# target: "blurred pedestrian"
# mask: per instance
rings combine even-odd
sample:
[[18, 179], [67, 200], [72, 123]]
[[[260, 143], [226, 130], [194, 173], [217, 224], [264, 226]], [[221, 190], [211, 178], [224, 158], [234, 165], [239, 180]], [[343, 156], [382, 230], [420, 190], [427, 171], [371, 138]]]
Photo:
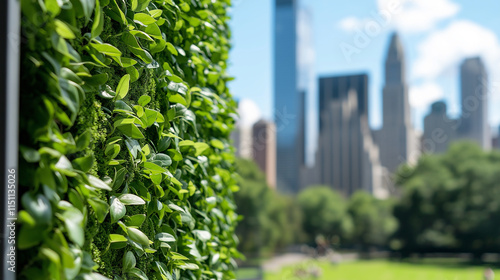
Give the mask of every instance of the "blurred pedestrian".
[[486, 268], [484, 272], [484, 280], [494, 280], [495, 277], [494, 272], [491, 268]]

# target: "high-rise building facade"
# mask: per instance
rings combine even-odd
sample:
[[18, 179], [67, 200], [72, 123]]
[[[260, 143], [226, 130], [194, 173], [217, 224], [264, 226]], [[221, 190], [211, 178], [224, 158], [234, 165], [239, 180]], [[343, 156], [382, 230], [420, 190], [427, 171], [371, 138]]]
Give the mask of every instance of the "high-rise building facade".
[[305, 115], [305, 97], [309, 94], [310, 82], [310, 72], [312, 68], [307, 66], [310, 61], [307, 56], [312, 50], [306, 42], [310, 42], [309, 22], [307, 13], [299, 13], [298, 0], [275, 0], [274, 47], [274, 105], [275, 123], [277, 130], [276, 146], [277, 174], [276, 183], [279, 190], [286, 192], [298, 192], [300, 188], [300, 170], [305, 160], [305, 147], [306, 143], [305, 136], [306, 123], [303, 119]]
[[442, 101], [432, 103], [431, 107], [431, 111], [424, 119], [424, 131], [422, 141], [422, 150], [427, 153], [444, 153], [448, 149], [450, 142], [455, 140], [457, 137], [456, 132], [457, 134], [456, 128], [457, 124], [456, 120], [450, 119], [447, 115], [447, 105]]
[[462, 110], [460, 126], [459, 130], [460, 138], [471, 140], [475, 142], [484, 149], [491, 149], [491, 139], [488, 121], [488, 78], [485, 66], [479, 57], [465, 59], [461, 65], [460, 70], [461, 98], [461, 104]]
[[368, 75], [360, 75], [320, 78], [319, 114], [320, 132], [318, 144], [318, 152], [316, 156], [316, 173], [319, 178], [319, 183], [331, 186], [347, 196], [358, 190], [364, 190], [380, 197], [386, 197], [388, 194], [382, 183], [384, 170], [379, 161], [379, 150], [373, 141], [367, 118], [367, 93]]
[[273, 122], [261, 120], [253, 125], [252, 138], [253, 159], [265, 174], [267, 183], [269, 187], [274, 188], [276, 187], [276, 128]]
[[485, 150], [489, 149], [498, 143], [492, 140], [490, 129], [488, 122], [488, 78], [486, 70], [482, 60], [478, 57], [472, 57], [464, 60], [460, 67], [461, 103], [461, 117], [454, 119], [450, 119], [447, 115], [445, 102], [437, 102], [432, 104], [431, 111], [424, 119], [424, 136], [422, 142], [423, 151], [431, 153], [440, 153], [445, 152], [448, 148], [450, 143], [454, 141], [464, 140], [473, 141]]
[[398, 35], [394, 33], [391, 38], [389, 47], [385, 62], [385, 84], [383, 90], [383, 125], [382, 129], [376, 132], [377, 143], [379, 144], [382, 165], [387, 168], [390, 172], [395, 172], [400, 164], [406, 163], [415, 160], [418, 155], [418, 141], [411, 124], [411, 116], [408, 93], [408, 87], [406, 83], [405, 60], [404, 51]]

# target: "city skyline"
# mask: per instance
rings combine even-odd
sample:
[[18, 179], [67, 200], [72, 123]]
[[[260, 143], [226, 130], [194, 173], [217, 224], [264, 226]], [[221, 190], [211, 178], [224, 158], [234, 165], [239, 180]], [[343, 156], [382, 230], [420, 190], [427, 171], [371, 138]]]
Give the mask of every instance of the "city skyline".
[[[412, 122], [419, 131], [423, 131], [423, 119], [430, 111], [430, 105], [436, 101], [444, 99], [448, 105], [450, 116], [456, 116], [460, 111], [460, 87], [458, 66], [464, 58], [478, 54], [486, 57], [485, 61], [486, 67], [491, 74], [492, 94], [489, 119], [491, 127], [497, 127], [500, 120], [500, 112], [495, 112], [491, 107], [499, 104], [496, 82], [500, 80], [499, 71], [490, 71], [491, 65], [497, 61], [500, 53], [498, 38], [500, 34], [500, 21], [493, 13], [479, 14], [480, 7], [476, 7], [466, 1], [437, 1], [442, 4], [443, 12], [440, 18], [429, 19], [423, 17], [422, 24], [425, 30], [411, 30], [408, 22], [398, 19], [383, 27], [377, 36], [370, 38], [370, 44], [349, 62], [345, 60], [339, 47], [340, 42], [352, 43], [357, 25], [363, 27], [364, 22], [360, 19], [372, 17], [384, 9], [380, 8], [382, 1], [355, 1], [359, 4], [339, 7], [324, 1], [313, 1], [299, 4], [306, 7], [313, 20], [313, 37], [316, 55], [315, 68], [315, 77], [364, 72], [370, 74], [369, 119], [371, 128], [376, 129], [382, 126], [382, 103], [383, 73], [379, 67], [384, 60], [383, 51], [387, 45], [387, 38], [393, 30], [404, 29], [400, 33], [402, 43], [407, 50], [409, 100], [415, 112], [411, 116]], [[253, 2], [243, 1], [236, 2], [233, 13], [233, 36], [234, 47], [231, 53], [231, 61], [239, 66], [230, 68], [230, 74], [237, 77], [230, 87], [237, 98], [254, 100], [262, 112], [262, 116], [267, 119], [272, 119], [272, 75], [268, 75], [272, 69], [272, 42], [271, 38], [272, 2], [257, 0]], [[428, 75], [421, 70], [437, 52], [443, 52], [443, 47], [431, 52], [432, 46], [443, 42], [436, 42], [437, 34], [455, 43], [457, 27], [462, 27], [462, 36], [471, 34], [471, 40], [481, 40], [483, 47], [470, 48], [464, 43], [460, 50], [445, 43], [447, 53], [454, 58], [442, 64], [447, 68], [431, 68]], [[238, 30], [249, 30], [246, 26], [253, 22], [249, 16], [239, 17], [247, 10], [261, 11], [258, 22], [251, 24], [253, 34], [258, 34], [258, 40], [251, 42], [253, 38], [249, 35], [243, 40]], [[244, 74], [257, 68], [259, 73], [253, 75], [252, 81], [259, 80], [259, 92], [252, 91], [249, 87], [250, 82]], [[308, 103], [309, 121], [316, 114], [317, 106]], [[500, 7], [500, 3], [492, 1], [484, 1], [480, 6]], [[248, 54], [258, 55], [261, 60], [241, 64], [252, 57]], [[318, 124], [313, 120], [310, 133], [314, 134]], [[401, 13], [410, 13], [416, 11], [405, 7]], [[308, 102], [316, 103], [317, 99], [308, 96]], [[308, 138], [308, 146], [316, 141]], [[424, 93], [415, 98], [419, 92]], [[429, 8], [422, 5], [421, 9]], [[244, 64], [245, 70], [241, 69]]]

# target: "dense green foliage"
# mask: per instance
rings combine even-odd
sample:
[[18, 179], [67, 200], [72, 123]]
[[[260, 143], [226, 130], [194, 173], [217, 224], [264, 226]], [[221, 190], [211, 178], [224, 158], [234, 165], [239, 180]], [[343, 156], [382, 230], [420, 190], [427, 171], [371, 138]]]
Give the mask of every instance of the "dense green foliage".
[[460, 143], [453, 145], [444, 155], [428, 155], [421, 157], [417, 165], [412, 167], [404, 166], [398, 174], [398, 183], [402, 188], [402, 197], [394, 212], [400, 225], [396, 236], [402, 251], [406, 253], [415, 252], [443, 251], [462, 252], [469, 252], [478, 257], [485, 252], [498, 252], [500, 248], [500, 225], [497, 221], [500, 217], [500, 155], [499, 151], [484, 152], [477, 146], [471, 143]]
[[235, 200], [238, 207], [238, 213], [242, 215], [242, 221], [238, 223], [237, 232], [240, 242], [240, 250], [249, 256], [259, 255], [271, 253], [278, 249], [295, 242], [300, 236], [300, 222], [302, 218], [301, 214], [298, 208], [294, 206], [294, 202], [292, 198], [280, 194], [268, 187], [263, 173], [255, 163], [249, 160], [243, 159], [237, 159], [237, 172], [241, 176], [240, 191], [235, 194]]
[[347, 208], [347, 201], [338, 193], [334, 191], [329, 187], [325, 186], [311, 186], [299, 193], [297, 199], [297, 203], [301, 210], [305, 218], [302, 224], [305, 233], [307, 233], [308, 239], [309, 242], [313, 242], [317, 236], [321, 235], [329, 238], [334, 236], [341, 237], [348, 236], [352, 228], [352, 223], [346, 212]]
[[234, 233], [237, 217], [232, 193], [238, 190], [233, 164], [234, 158], [228, 139], [234, 123], [235, 104], [225, 84], [229, 79], [225, 73], [230, 34], [227, 23], [230, 0], [21, 0], [22, 19], [21, 128], [20, 188], [22, 195], [19, 219], [21, 225], [18, 237], [19, 279], [234, 279], [234, 258], [239, 256]]
[[318, 236], [323, 236], [333, 247], [359, 247], [367, 249], [373, 246], [387, 247], [388, 242], [398, 223], [392, 215], [394, 202], [390, 200], [379, 200], [365, 192], [357, 192], [348, 200], [328, 186], [312, 186], [305, 189], [295, 197], [283, 195], [269, 188], [266, 183], [264, 175], [255, 163], [249, 160], [237, 159], [237, 170], [241, 177], [240, 190], [235, 196], [235, 200], [238, 206], [238, 211], [243, 217], [237, 228], [237, 233], [240, 240], [240, 250], [249, 256], [261, 255], [275, 252], [287, 246], [304, 242], [314, 246]]
[[394, 201], [390, 199], [386, 200], [376, 199], [368, 193], [360, 191], [353, 194], [349, 200], [348, 211], [349, 216], [352, 222], [352, 230], [346, 238], [345, 243], [358, 247], [363, 250], [367, 250], [371, 247], [377, 247], [382, 248], [387, 246], [393, 234], [397, 228], [398, 223], [393, 214]]
[[311, 186], [304, 190], [298, 195], [297, 202], [304, 216], [302, 227], [307, 236], [306, 240], [310, 243], [315, 242], [316, 237], [322, 236], [330, 240], [335, 247], [357, 247], [364, 250], [374, 246], [381, 247], [386, 247], [392, 234], [395, 230], [397, 226], [397, 222], [392, 215], [392, 208], [394, 204], [392, 200], [380, 200], [375, 198], [368, 193], [361, 191], [355, 193], [348, 199], [344, 198], [338, 193], [329, 187], [323, 186]]

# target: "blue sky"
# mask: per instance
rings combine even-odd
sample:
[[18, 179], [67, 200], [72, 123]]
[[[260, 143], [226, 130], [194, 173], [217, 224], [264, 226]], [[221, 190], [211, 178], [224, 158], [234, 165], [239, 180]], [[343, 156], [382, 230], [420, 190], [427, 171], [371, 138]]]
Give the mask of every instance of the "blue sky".
[[[459, 112], [459, 75], [458, 68], [461, 60], [466, 57], [480, 55], [486, 63], [490, 77], [490, 124], [498, 128], [500, 118], [500, 101], [500, 18], [498, 14], [500, 10], [500, 0], [483, 0], [479, 1], [461, 0], [355, 0], [348, 1], [309, 0], [301, 2], [300, 6], [308, 9], [313, 19], [312, 25], [315, 53], [315, 71], [317, 77], [326, 75], [364, 72], [369, 74], [370, 80], [369, 100], [370, 104], [370, 124], [374, 129], [381, 126], [381, 95], [383, 84], [383, 64], [390, 34], [395, 30], [399, 32], [405, 49], [407, 61], [407, 78], [409, 83], [413, 122], [417, 129], [422, 129], [422, 120], [432, 102], [443, 99], [447, 101], [450, 113], [456, 116]], [[262, 114], [256, 114], [256, 109], [250, 106], [250, 114], [272, 119], [272, 68], [272, 37], [274, 0], [233, 0], [231, 27], [233, 48], [230, 54], [230, 64], [229, 73], [237, 79], [229, 84], [234, 96], [241, 100], [252, 100], [257, 106]], [[348, 60], [339, 47], [343, 43], [356, 47], [355, 40], [359, 34], [360, 29], [365, 35], [367, 29], [372, 28], [372, 34], [368, 36], [368, 43], [358, 49], [360, 53], [354, 53]], [[389, 14], [389, 20], [379, 19], [378, 14]], [[391, 10], [392, 5], [396, 5], [399, 9]]]

